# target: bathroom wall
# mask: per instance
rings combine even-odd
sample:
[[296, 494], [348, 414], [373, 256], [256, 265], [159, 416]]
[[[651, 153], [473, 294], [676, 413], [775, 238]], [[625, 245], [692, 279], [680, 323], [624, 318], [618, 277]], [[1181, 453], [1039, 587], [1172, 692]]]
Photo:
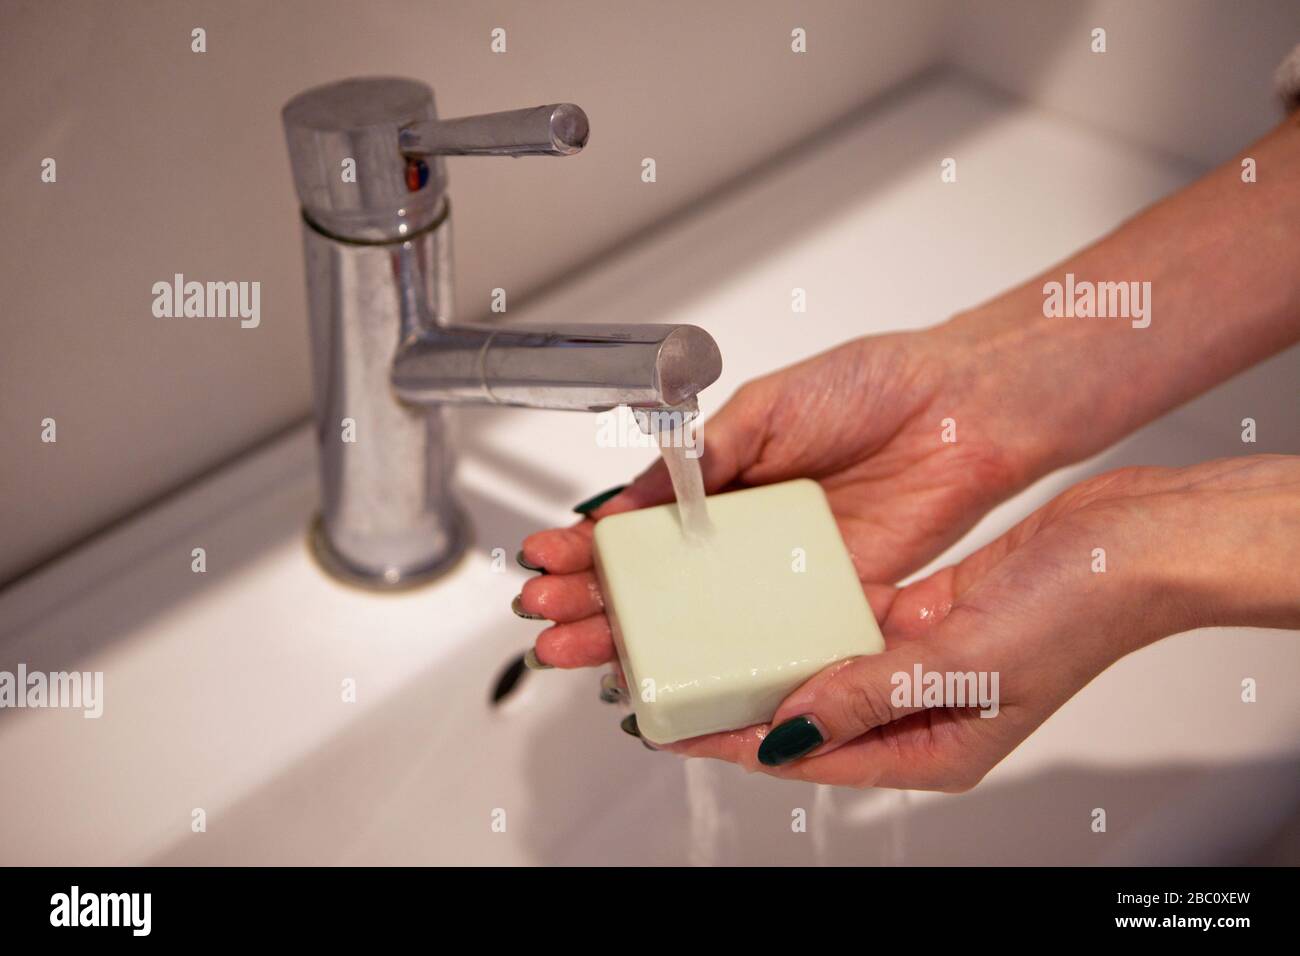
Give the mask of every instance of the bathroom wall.
[[[954, 3], [946, 47], [949, 63], [983, 82], [1073, 118], [1082, 124], [1183, 160], [1188, 179], [1232, 157], [1279, 121], [1283, 113], [1274, 82], [1275, 67], [1300, 41], [1300, 3], [1295, 0], [1047, 0], [999, 0], [995, 3]], [[1278, 383], [1300, 381], [1299, 345], [1269, 360], [1256, 374], [1241, 376], [1191, 404], [1181, 416], [1195, 427], [1219, 431], [1241, 421], [1241, 409], [1276, 409]], [[1300, 416], [1274, 416], [1266, 425], [1278, 448], [1300, 449]], [[1092, 52], [1092, 30], [1106, 30], [1106, 53]]]
[[[506, 287], [510, 304], [671, 213], [939, 58], [945, 6], [938, 2], [890, 4], [837, 0], [795, 5], [773, 0], [635, 2], [418, 2], [414, 0], [233, 2], [7, 2], [0, 9], [0, 289], [0, 583], [301, 418], [309, 411], [309, 385], [299, 227], [278, 113], [283, 102], [303, 88], [349, 75], [385, 73], [418, 77], [434, 86], [443, 116], [570, 100], [588, 110], [594, 131], [586, 153], [566, 160], [450, 158], [460, 314], [480, 318], [494, 286]], [[261, 324], [154, 318], [151, 287], [177, 273], [191, 279], [261, 282]], [[793, 55], [790, 34], [796, 25], [807, 30], [809, 54]], [[657, 183], [639, 180], [643, 157], [657, 160]], [[490, 52], [490, 30], [506, 29], [506, 53]], [[191, 52], [193, 28], [206, 29], [206, 53]], [[54, 184], [40, 181], [45, 158], [56, 160]], [[46, 418], [55, 420], [55, 443], [41, 441]]]
[[[1291, 0], [1000, 0], [995, 3], [954, 3], [948, 52], [951, 63], [1002, 89], [1138, 143], [1208, 166], [1219, 163], [1278, 121], [1279, 109], [1273, 86], [1274, 67], [1300, 42], [1300, 2]], [[1092, 29], [1106, 30], [1106, 53], [1092, 52]]]
[[[1266, 129], [1278, 115], [1269, 80], [1276, 62], [1300, 37], [1300, 4], [1290, 0], [1032, 0], [998, 2], [823, 0], [452, 2], [305, 0], [209, 2], [6, 2], [0, 10], [0, 303], [0, 584], [307, 415], [309, 388], [299, 230], [278, 115], [281, 103], [306, 86], [364, 72], [409, 75], [433, 84], [444, 116], [572, 99], [592, 116], [592, 143], [581, 156], [562, 160], [450, 158], [461, 318], [483, 318], [492, 287], [505, 287], [512, 306], [592, 263], [770, 157], [927, 69], [950, 63], [971, 76], [1186, 161], [1189, 176]], [[178, 273], [192, 279], [261, 282], [261, 324], [154, 318], [151, 286]], [[1101, 57], [1088, 49], [1092, 26], [1107, 28], [1108, 52]], [[790, 30], [807, 29], [808, 54], [790, 53]], [[506, 29], [507, 53], [490, 52], [490, 30]], [[657, 160], [657, 183], [639, 180], [644, 157]], [[206, 53], [191, 52], [193, 28], [206, 30]], [[45, 159], [56, 160], [57, 182], [40, 180]], [[41, 441], [44, 419], [55, 420], [57, 442]]]

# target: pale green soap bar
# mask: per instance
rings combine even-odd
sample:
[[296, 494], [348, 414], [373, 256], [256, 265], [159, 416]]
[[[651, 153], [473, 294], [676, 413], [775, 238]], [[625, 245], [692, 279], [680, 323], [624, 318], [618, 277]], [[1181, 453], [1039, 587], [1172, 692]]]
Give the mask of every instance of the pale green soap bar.
[[709, 497], [707, 506], [715, 530], [705, 541], [691, 542], [682, 537], [675, 503], [613, 516], [598, 521], [594, 534], [596, 567], [642, 736], [660, 744], [768, 721], [782, 700], [812, 675], [839, 659], [883, 651], [884, 642], [820, 485], [805, 479]]

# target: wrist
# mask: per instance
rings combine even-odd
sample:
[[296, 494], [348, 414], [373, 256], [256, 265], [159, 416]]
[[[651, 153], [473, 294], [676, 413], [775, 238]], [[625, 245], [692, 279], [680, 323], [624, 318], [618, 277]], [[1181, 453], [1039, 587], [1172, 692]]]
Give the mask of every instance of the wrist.
[[1129, 528], [1147, 539], [1140, 553], [1142, 588], [1157, 633], [1146, 635], [1143, 643], [1177, 632], [1213, 626], [1300, 628], [1300, 590], [1295, 583], [1295, 569], [1300, 563], [1300, 480], [1300, 458], [1292, 456], [1254, 456], [1249, 458], [1215, 461], [1170, 473], [1178, 488], [1139, 498], [1144, 513], [1130, 520]]
[[979, 432], [1001, 448], [1021, 488], [1056, 469], [1081, 461], [1123, 437], [1131, 427], [1124, 414], [1124, 382], [1114, 382], [1105, 362], [1096, 359], [1095, 330], [1085, 323], [1062, 322], [1042, 316], [1042, 297], [1037, 288], [1023, 286], [983, 305], [958, 314], [940, 327], [945, 348], [962, 357], [958, 388], [963, 390], [963, 404], [983, 418]]

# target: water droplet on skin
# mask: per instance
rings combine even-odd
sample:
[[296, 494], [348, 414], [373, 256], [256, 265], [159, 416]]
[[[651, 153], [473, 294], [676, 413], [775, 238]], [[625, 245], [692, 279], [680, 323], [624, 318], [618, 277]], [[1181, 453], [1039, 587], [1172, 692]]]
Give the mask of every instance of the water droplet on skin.
[[951, 610], [952, 606], [950, 602], [946, 602], [935, 607], [922, 606], [919, 610], [919, 619], [924, 622], [931, 623], [936, 623], [946, 617]]

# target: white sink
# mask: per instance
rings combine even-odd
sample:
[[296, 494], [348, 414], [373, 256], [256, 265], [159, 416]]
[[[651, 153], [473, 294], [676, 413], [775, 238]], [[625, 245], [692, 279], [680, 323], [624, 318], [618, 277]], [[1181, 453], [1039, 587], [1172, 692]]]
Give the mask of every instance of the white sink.
[[[1300, 802], [1300, 710], [1293, 705], [1300, 646], [1294, 635], [1235, 630], [1179, 636], [1120, 662], [1067, 705], [973, 792], [960, 796], [829, 791], [647, 751], [617, 728], [620, 711], [597, 701], [597, 673], [533, 673], [498, 707], [488, 698], [499, 671], [537, 631], [508, 610], [526, 575], [512, 561], [520, 539], [535, 528], [568, 521], [573, 503], [640, 470], [654, 452], [597, 448], [595, 416], [477, 408], [461, 413], [461, 483], [477, 531], [474, 551], [441, 583], [403, 596], [372, 596], [327, 579], [308, 557], [304, 533], [316, 503], [313, 447], [304, 426], [0, 595], [0, 669], [104, 671], [104, 716], [88, 721], [75, 710], [0, 710], [0, 864], [270, 863], [919, 863], [1212, 862], [1245, 859]], [[1194, 171], [949, 78], [918, 86], [817, 152], [764, 175], [515, 317], [529, 321], [667, 321], [700, 324], [715, 336], [724, 354], [724, 377], [702, 397], [707, 414], [744, 380], [862, 333], [928, 325], [1033, 273], [1187, 179]], [[1285, 395], [1269, 396], [1263, 369], [1157, 424], [1101, 459], [1051, 478], [993, 513], [953, 554], [975, 547], [1081, 475], [1126, 462], [1169, 463], [1300, 446]], [[1261, 423], [1261, 444], [1243, 447], [1237, 439], [1243, 403]], [[959, 183], [940, 184], [939, 160], [958, 158]], [[1240, 680], [1258, 678], [1259, 703], [1240, 704]], [[790, 289], [808, 289], [808, 313], [790, 314]], [[1295, 374], [1295, 351], [1272, 361], [1271, 374]], [[1090, 832], [1092, 808], [1107, 808], [1109, 832]], [[809, 812], [808, 833], [790, 831], [794, 808]], [[208, 572], [190, 571], [194, 547], [206, 548]], [[193, 809], [206, 811], [207, 832], [191, 832]], [[344, 680], [355, 680], [356, 703], [342, 701]]]

